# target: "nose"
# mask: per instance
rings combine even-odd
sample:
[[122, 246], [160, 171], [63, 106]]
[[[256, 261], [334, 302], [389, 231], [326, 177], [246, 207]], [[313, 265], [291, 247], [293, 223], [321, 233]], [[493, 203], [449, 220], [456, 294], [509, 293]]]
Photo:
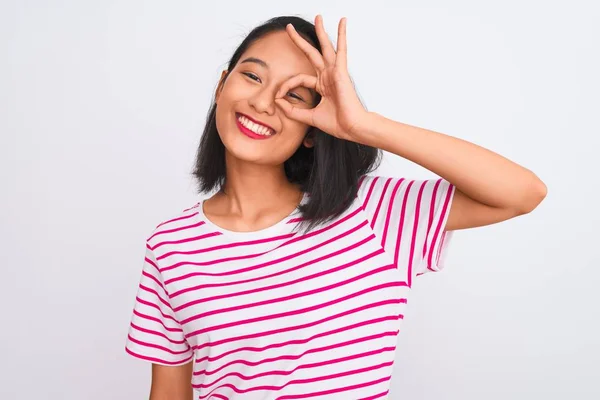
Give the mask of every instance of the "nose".
[[250, 106], [254, 108], [258, 113], [265, 113], [269, 115], [274, 115], [275, 111], [276, 105], [274, 101], [275, 99], [276, 90], [274, 87], [273, 89], [265, 87], [255, 93], [249, 100]]

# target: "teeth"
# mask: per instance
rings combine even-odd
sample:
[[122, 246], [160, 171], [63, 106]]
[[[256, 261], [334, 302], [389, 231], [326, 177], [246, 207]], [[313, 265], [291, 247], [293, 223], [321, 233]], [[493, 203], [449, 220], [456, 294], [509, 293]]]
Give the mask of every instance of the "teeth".
[[270, 136], [274, 133], [270, 129], [261, 125], [252, 122], [245, 117], [241, 115], [238, 119], [242, 125], [254, 132], [260, 135], [266, 136]]

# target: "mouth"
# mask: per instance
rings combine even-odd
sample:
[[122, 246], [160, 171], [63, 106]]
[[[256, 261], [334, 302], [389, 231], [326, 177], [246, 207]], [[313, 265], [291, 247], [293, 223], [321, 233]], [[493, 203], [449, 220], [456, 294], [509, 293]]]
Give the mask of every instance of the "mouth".
[[275, 135], [276, 131], [272, 128], [261, 124], [256, 122], [245, 115], [240, 113], [235, 113], [236, 119], [236, 123], [241, 132], [247, 136], [254, 139], [267, 139]]

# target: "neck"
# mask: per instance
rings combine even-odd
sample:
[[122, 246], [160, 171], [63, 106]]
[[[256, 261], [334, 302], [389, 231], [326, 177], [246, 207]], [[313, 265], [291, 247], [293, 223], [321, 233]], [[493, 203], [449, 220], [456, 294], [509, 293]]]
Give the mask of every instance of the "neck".
[[287, 208], [292, 203], [296, 204], [300, 202], [303, 194], [299, 186], [288, 181], [284, 170], [283, 165], [274, 166], [254, 164], [238, 160], [228, 160], [226, 180], [221, 196], [226, 198], [226, 205], [230, 213], [249, 216], [260, 214], [266, 210], [273, 209]]

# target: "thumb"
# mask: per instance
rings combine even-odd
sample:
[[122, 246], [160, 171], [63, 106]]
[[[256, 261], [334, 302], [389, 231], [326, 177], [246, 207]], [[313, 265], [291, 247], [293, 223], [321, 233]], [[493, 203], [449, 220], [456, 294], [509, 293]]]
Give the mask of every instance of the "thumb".
[[286, 116], [297, 121], [310, 125], [312, 124], [312, 114], [313, 110], [303, 109], [295, 107], [285, 100], [280, 98], [275, 99], [275, 103], [281, 108]]

